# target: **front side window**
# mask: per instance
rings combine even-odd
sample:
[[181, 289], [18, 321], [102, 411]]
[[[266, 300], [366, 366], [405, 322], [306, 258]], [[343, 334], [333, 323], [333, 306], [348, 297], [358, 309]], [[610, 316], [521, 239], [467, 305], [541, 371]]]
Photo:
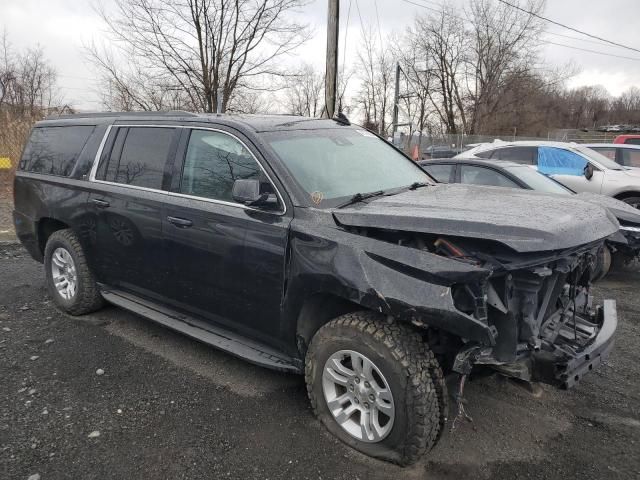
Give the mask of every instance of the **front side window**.
[[363, 129], [342, 127], [335, 128], [271, 132], [261, 134], [266, 140], [300, 187], [308, 196], [309, 202], [323, 208], [335, 206], [357, 193], [366, 193], [391, 190], [409, 186], [416, 182], [431, 183], [430, 178], [419, 166], [375, 135]]
[[577, 153], [567, 150], [559, 148], [542, 146], [538, 148], [538, 170], [542, 173], [549, 175], [555, 175], [553, 174], [580, 176], [584, 175], [584, 169], [587, 164], [587, 160]]
[[176, 132], [175, 128], [147, 127], [119, 128], [105, 168], [99, 168], [97, 178], [111, 182], [159, 190], [162, 189], [165, 167], [169, 158], [172, 143]]
[[75, 164], [77, 159], [94, 129], [94, 126], [66, 126], [64, 127], [42, 127], [34, 129], [27, 144], [20, 163], [20, 169], [31, 172], [60, 176], [69, 176]]
[[232, 191], [234, 181], [240, 179], [256, 179], [261, 180], [261, 193], [273, 193], [272, 189], [260, 167], [251, 153], [239, 140], [225, 133], [205, 130], [192, 130], [185, 158], [180, 188], [180, 192], [185, 194], [229, 202], [233, 202]]
[[489, 186], [494, 186], [512, 188], [520, 188], [517, 184], [502, 174], [494, 170], [483, 167], [468, 165], [461, 165], [460, 167], [461, 183]]

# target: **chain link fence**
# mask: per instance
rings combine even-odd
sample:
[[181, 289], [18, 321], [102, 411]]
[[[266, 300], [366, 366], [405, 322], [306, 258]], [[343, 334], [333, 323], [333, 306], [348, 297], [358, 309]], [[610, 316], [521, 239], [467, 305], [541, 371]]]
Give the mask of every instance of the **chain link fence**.
[[13, 235], [13, 223], [12, 219], [13, 199], [13, 181], [15, 173], [21, 154], [22, 150], [27, 138], [33, 122], [29, 119], [12, 119], [7, 116], [0, 114], [0, 240], [11, 238]]

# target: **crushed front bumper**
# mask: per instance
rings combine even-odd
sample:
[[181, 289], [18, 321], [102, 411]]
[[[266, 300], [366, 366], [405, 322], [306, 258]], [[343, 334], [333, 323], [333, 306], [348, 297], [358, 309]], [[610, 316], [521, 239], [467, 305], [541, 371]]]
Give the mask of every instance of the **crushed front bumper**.
[[[605, 300], [603, 306], [598, 308], [596, 318], [598, 327], [594, 335], [587, 344], [578, 348], [572, 348], [569, 341], [552, 352], [544, 351], [533, 352], [531, 358], [531, 379], [566, 389], [571, 388], [581, 380], [583, 376], [596, 368], [607, 358], [614, 344], [614, 336], [617, 326], [617, 317], [616, 304], [614, 300]], [[582, 328], [579, 323], [578, 328]]]

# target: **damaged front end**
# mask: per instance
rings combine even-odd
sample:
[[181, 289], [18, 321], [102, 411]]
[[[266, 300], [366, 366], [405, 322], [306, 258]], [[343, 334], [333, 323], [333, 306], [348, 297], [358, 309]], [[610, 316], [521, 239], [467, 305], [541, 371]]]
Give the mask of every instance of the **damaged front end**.
[[[562, 388], [571, 388], [587, 373], [595, 368], [607, 357], [613, 345], [617, 321], [615, 301], [606, 299], [603, 305], [593, 306], [590, 289], [599, 243], [559, 252], [524, 256], [504, 253], [490, 257], [482, 253], [464, 253], [464, 258], [476, 258], [493, 272], [482, 288], [483, 294], [481, 306], [486, 308], [486, 322], [496, 328], [497, 336], [493, 346], [468, 343], [456, 357], [454, 370], [462, 374], [469, 373], [473, 365], [489, 365], [504, 375], [530, 382], [542, 382]], [[467, 308], [476, 303], [473, 315], [477, 315], [479, 296], [467, 291]], [[459, 300], [456, 305], [465, 305]]]
[[[411, 319], [414, 325], [448, 331], [460, 339], [452, 369], [463, 375], [470, 373], [474, 365], [490, 366], [504, 375], [530, 382], [542, 382], [562, 388], [570, 388], [605, 359], [611, 350], [617, 323], [615, 302], [607, 299], [602, 306], [593, 304], [590, 288], [602, 240], [576, 247], [555, 251], [521, 253], [494, 241], [411, 233], [381, 229], [352, 229], [351, 233], [410, 248], [485, 272], [487, 275], [447, 275], [452, 279], [447, 295], [460, 316], [455, 317], [450, 310], [437, 312], [416, 308]], [[486, 328], [487, 336], [480, 338], [457, 328], [463, 316]], [[423, 303], [433, 303], [433, 296]]]

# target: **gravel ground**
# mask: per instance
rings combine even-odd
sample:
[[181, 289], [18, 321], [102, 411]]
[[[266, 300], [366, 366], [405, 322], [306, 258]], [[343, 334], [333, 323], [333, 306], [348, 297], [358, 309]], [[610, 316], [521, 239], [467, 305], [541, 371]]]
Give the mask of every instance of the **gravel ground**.
[[466, 478], [597, 479], [640, 478], [640, 320], [639, 273], [633, 270], [611, 275], [596, 289], [597, 296], [617, 299], [620, 322], [616, 348], [609, 361], [570, 392], [544, 387], [538, 397], [510, 382], [495, 376], [474, 379], [467, 386], [468, 410], [475, 420], [445, 435], [440, 444], [417, 465], [404, 469], [367, 458], [347, 448], [328, 434], [311, 413], [301, 377], [276, 373], [243, 362], [113, 307], [88, 316], [74, 318], [60, 313], [46, 297], [41, 265], [30, 259], [19, 246], [0, 245], [0, 360], [0, 478], [13, 479], [189, 478], [284, 479], [455, 479]]

